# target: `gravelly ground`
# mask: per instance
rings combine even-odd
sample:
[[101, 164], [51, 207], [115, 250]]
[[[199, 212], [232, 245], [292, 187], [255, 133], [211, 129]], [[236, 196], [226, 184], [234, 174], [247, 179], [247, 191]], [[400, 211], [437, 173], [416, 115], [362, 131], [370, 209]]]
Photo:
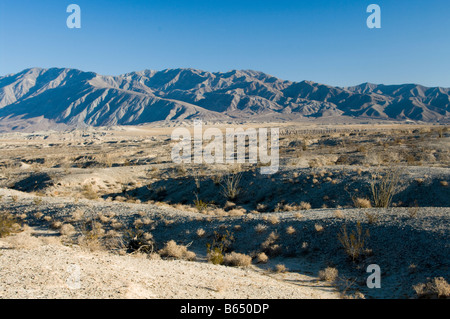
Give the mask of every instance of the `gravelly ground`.
[[[87, 256], [85, 265], [90, 288], [76, 292], [54, 292], [57, 296], [80, 297], [103, 297], [150, 296], [150, 292], [160, 298], [183, 297], [265, 297], [272, 298], [333, 297], [337, 294], [323, 292], [320, 283], [312, 291], [302, 292], [303, 286], [292, 286], [292, 281], [310, 283], [320, 269], [330, 266], [336, 267], [340, 274], [340, 286], [353, 281], [350, 291], [359, 290], [368, 298], [405, 298], [414, 296], [412, 286], [420, 282], [425, 282], [427, 277], [444, 277], [448, 282], [450, 278], [450, 230], [449, 225], [450, 207], [418, 207], [416, 218], [410, 216], [411, 208], [369, 209], [341, 209], [342, 217], [338, 217], [335, 209], [318, 209], [301, 211], [302, 217], [295, 212], [252, 214], [239, 217], [212, 217], [149, 204], [134, 204], [80, 200], [75, 203], [70, 199], [43, 197], [39, 204], [34, 201], [35, 196], [11, 190], [1, 189], [0, 210], [6, 210], [18, 215], [28, 213], [27, 223], [34, 227], [46, 227], [46, 221], [32, 217], [36, 210], [61, 222], [77, 209], [94, 216], [113, 212], [124, 224], [131, 223], [137, 218], [149, 217], [153, 222], [145, 227], [152, 233], [159, 249], [166, 242], [172, 239], [182, 244], [190, 244], [189, 249], [197, 253], [201, 261], [206, 254], [206, 243], [212, 241], [214, 231], [223, 232], [227, 229], [231, 231], [235, 238], [230, 250], [251, 254], [261, 250], [261, 245], [272, 231], [280, 235], [276, 242], [281, 248], [277, 255], [271, 256], [268, 264], [252, 266], [253, 270], [243, 270], [198, 262], [166, 261], [152, 261], [129, 256], [94, 255], [63, 246], [48, 246], [36, 247], [30, 250], [2, 250], [0, 258], [2, 272], [9, 268], [9, 279], [20, 274], [25, 277], [2, 292], [4, 297], [27, 297], [26, 286], [31, 287], [31, 293], [49, 297], [56, 288], [45, 289], [34, 281], [40, 282], [39, 276], [30, 277], [33, 263], [39, 264], [40, 256], [46, 256], [52, 265], [54, 256], [62, 256], [58, 261], [63, 265], [73, 262], [79, 256]], [[365, 245], [373, 252], [355, 263], [347, 257], [336, 237], [344, 223], [351, 232], [357, 221], [361, 221], [363, 229], [370, 232]], [[221, 295], [211, 290], [214, 282], [208, 274], [217, 273], [216, 269], [227, 276], [257, 276], [249, 281], [257, 286], [237, 292], [231, 288]], [[148, 273], [140, 274], [140, 280], [123, 287], [112, 278], [143, 262], [149, 269]], [[367, 289], [365, 282], [367, 265], [376, 263], [380, 266], [382, 273], [382, 289]], [[163, 273], [168, 264], [172, 267], [169, 273], [174, 275], [167, 280], [174, 283], [196, 276], [192, 284], [183, 283], [183, 287], [171, 286], [164, 281], [158, 281], [152, 286], [150, 277], [159, 272]], [[279, 287], [271, 280], [267, 281], [268, 286], [261, 286], [267, 278], [266, 271], [279, 263], [286, 265], [291, 272], [284, 275], [275, 275]], [[97, 262], [100, 266], [111, 262], [115, 265], [102, 281], [96, 282], [97, 273], [91, 272]], [[47, 272], [61, 272], [61, 268], [47, 269], [41, 264], [39, 270], [41, 274]], [[222, 278], [234, 287], [240, 286], [239, 279], [229, 281], [230, 277]], [[254, 228], [259, 224], [267, 225], [267, 229], [259, 234]], [[200, 238], [195, 234], [198, 228], [204, 229], [205, 235]], [[291, 225], [295, 230], [295, 234], [287, 234], [285, 229]], [[376, 222], [369, 223], [367, 213], [375, 216]], [[11, 267], [20, 261], [25, 262], [22, 267]], [[316, 231], [316, 225], [322, 225], [323, 231]], [[180, 273], [185, 265], [188, 269], [184, 275]], [[114, 294], [105, 284], [118, 290]], [[271, 222], [271, 216], [275, 216], [279, 219]], [[294, 277], [303, 275], [310, 279]]]

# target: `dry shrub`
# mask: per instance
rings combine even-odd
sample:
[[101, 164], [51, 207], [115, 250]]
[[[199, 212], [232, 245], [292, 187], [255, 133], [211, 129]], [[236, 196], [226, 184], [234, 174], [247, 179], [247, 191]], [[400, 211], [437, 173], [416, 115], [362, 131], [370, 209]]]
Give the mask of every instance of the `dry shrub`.
[[317, 232], [321, 232], [325, 229], [324, 228], [323, 226], [319, 224], [315, 224], [314, 227]]
[[77, 240], [79, 246], [86, 249], [90, 251], [94, 251], [103, 250], [104, 246], [102, 240], [105, 233], [101, 223], [92, 220], [88, 220], [80, 225], [80, 235]]
[[259, 263], [267, 263], [269, 258], [264, 252], [259, 253], [256, 257], [256, 262]]
[[279, 254], [281, 250], [281, 246], [275, 243], [278, 240], [279, 236], [276, 232], [272, 232], [268, 237], [261, 245], [261, 249], [265, 252], [271, 256], [274, 256]]
[[34, 214], [35, 218], [38, 219], [43, 218], [41, 217], [45, 215], [41, 212], [38, 212]]
[[355, 207], [360, 208], [371, 208], [372, 206], [370, 200], [365, 198], [353, 198], [353, 202]]
[[272, 225], [276, 225], [276, 224], [280, 223], [280, 220], [278, 216], [273, 215], [269, 217], [268, 220]]
[[302, 210], [307, 210], [311, 209], [311, 204], [306, 202], [304, 202], [302, 201], [299, 205], [298, 207]]
[[442, 277], [436, 277], [426, 283], [421, 283], [414, 286], [413, 287], [418, 297], [419, 298], [432, 299], [441, 298], [450, 299], [450, 286], [448, 282]]
[[244, 254], [233, 252], [230, 253], [225, 255], [224, 258], [223, 263], [226, 265], [230, 266], [243, 267], [247, 267], [251, 265], [252, 258], [249, 256]]
[[334, 211], [334, 213], [335, 217], [340, 219], [344, 218], [344, 214], [342, 210], [338, 210]]
[[346, 253], [354, 260], [358, 259], [360, 256], [366, 252], [365, 243], [366, 238], [369, 237], [369, 231], [364, 232], [360, 222], [357, 222], [356, 229], [357, 230], [353, 230], [351, 234], [348, 234], [347, 230], [345, 225], [342, 226], [341, 233], [338, 234], [338, 239], [344, 248]]
[[200, 238], [204, 236], [206, 232], [205, 231], [203, 228], [198, 228], [200, 229], [197, 229], [196, 233], [199, 238], [200, 236]]
[[342, 299], [351, 299], [349, 300], [354, 299], [352, 300], [361, 299], [365, 299], [365, 298], [364, 294], [358, 291], [353, 294], [342, 294]]
[[102, 214], [100, 214], [99, 213], [98, 218], [100, 221], [101, 222], [105, 224], [109, 222], [110, 220], [110, 218]]
[[400, 170], [390, 170], [382, 174], [379, 179], [373, 179], [370, 185], [372, 196], [373, 201], [376, 207], [386, 208], [390, 206], [393, 197], [398, 191], [398, 186], [400, 179]]
[[338, 275], [338, 271], [336, 268], [332, 267], [328, 267], [323, 270], [319, 271], [319, 279], [323, 281], [332, 282], [333, 282], [337, 279]]
[[177, 259], [190, 260], [195, 260], [196, 256], [195, 252], [188, 251], [187, 247], [182, 245], [178, 245], [173, 239], [165, 244], [164, 248], [159, 251], [159, 254], [164, 257], [172, 257]]
[[241, 216], [245, 214], [246, 210], [243, 208], [234, 208], [236, 209], [229, 210], [227, 213], [228, 216], [233, 217]]
[[208, 261], [214, 264], [222, 264], [224, 260], [224, 254], [229, 248], [234, 240], [234, 235], [227, 230], [225, 233], [219, 233], [215, 231], [214, 234], [214, 238], [212, 243], [207, 243], [206, 248], [207, 246], [207, 257]]
[[296, 213], [295, 212], [294, 217], [300, 219], [304, 217], [301, 213]]
[[[144, 231], [144, 230], [137, 226], [133, 228], [128, 229], [124, 232], [122, 240], [126, 248], [128, 253], [139, 254], [139, 253], [148, 254], [153, 253], [155, 244], [153, 239], [153, 235]], [[109, 244], [113, 246], [115, 242], [115, 238], [110, 238]]]
[[196, 199], [194, 199], [194, 205], [197, 210], [199, 213], [203, 213], [207, 211], [208, 209], [208, 203], [204, 202], [203, 200], [199, 199], [197, 193], [196, 195]]
[[53, 221], [51, 225], [50, 226], [52, 229], [57, 230], [61, 228], [63, 224], [61, 221]]
[[232, 202], [228, 201], [227, 200], [223, 208], [223, 209], [228, 210], [236, 207], [236, 204]]
[[98, 199], [99, 196], [98, 196], [97, 192], [96, 192], [91, 184], [84, 184], [82, 188], [82, 195], [87, 199], [93, 200]]
[[257, 211], [262, 212], [266, 211], [267, 209], [267, 205], [262, 203], [258, 203], [260, 204], [257, 204], [256, 209]]
[[286, 229], [286, 233], [289, 235], [291, 235], [295, 233], [296, 231], [292, 226], [288, 226]]
[[9, 213], [5, 212], [0, 212], [0, 238], [8, 236], [12, 233], [19, 231], [20, 227], [13, 215]]
[[274, 269], [275, 272], [279, 273], [283, 273], [287, 271], [288, 270], [286, 266], [282, 264], [277, 264]]
[[267, 230], [267, 226], [263, 224], [259, 224], [255, 226], [255, 233], [256, 231], [259, 235], [260, 234], [266, 231]]
[[117, 221], [115, 221], [111, 223], [111, 227], [116, 230], [118, 230], [122, 228], [123, 228], [123, 224]]
[[74, 235], [76, 232], [75, 227], [71, 224], [63, 224], [60, 228], [59, 230], [61, 235], [65, 236], [69, 236], [67, 237]]
[[240, 181], [242, 177], [242, 173], [238, 172], [240, 173], [232, 174], [231, 174], [224, 178], [221, 184], [222, 188], [222, 194], [228, 199], [234, 201], [240, 193], [241, 192], [241, 188], [239, 187]]

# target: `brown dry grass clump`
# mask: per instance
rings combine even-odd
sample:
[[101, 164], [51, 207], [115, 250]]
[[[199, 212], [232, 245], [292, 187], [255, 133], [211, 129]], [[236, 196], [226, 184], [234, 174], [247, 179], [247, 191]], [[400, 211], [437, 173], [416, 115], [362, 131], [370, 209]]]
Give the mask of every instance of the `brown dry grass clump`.
[[240, 253], [232, 252], [230, 253], [225, 255], [224, 258], [223, 263], [226, 265], [230, 266], [243, 267], [247, 267], [251, 265], [252, 258], [250, 256]]
[[256, 257], [256, 263], [267, 263], [269, 259], [269, 257], [263, 252], [259, 253]]
[[419, 298], [432, 299], [441, 298], [450, 299], [450, 284], [442, 277], [436, 277], [426, 283], [421, 283], [414, 286], [413, 287], [418, 297]]
[[295, 233], [296, 231], [294, 227], [290, 226], [289, 225], [286, 229], [286, 233], [289, 235], [291, 235]]
[[196, 255], [194, 252], [188, 251], [187, 247], [182, 245], [178, 245], [173, 239], [165, 244], [164, 248], [159, 251], [159, 254], [163, 257], [170, 257], [178, 259], [189, 260], [191, 261], [196, 259]]
[[277, 264], [274, 269], [275, 272], [279, 273], [283, 273], [287, 271], [288, 270], [286, 266], [282, 264]]
[[0, 212], [0, 238], [8, 236], [13, 233], [18, 231], [20, 228], [20, 226], [12, 214], [5, 212]]
[[365, 198], [355, 198], [353, 199], [354, 205], [355, 207], [360, 208], [371, 208], [372, 206], [370, 200]]
[[323, 270], [319, 271], [319, 279], [325, 281], [329, 282], [333, 282], [337, 279], [338, 275], [338, 271], [336, 268], [332, 267], [328, 267]]

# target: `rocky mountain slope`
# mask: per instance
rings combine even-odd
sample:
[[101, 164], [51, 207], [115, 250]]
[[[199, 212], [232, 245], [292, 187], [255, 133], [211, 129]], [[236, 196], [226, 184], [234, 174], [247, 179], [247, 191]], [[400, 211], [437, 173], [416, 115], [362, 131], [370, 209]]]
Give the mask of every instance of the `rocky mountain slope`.
[[397, 85], [379, 85], [367, 83], [352, 87], [334, 87], [308, 81], [296, 82], [285, 81], [261, 72], [235, 70], [225, 73], [214, 73], [191, 69], [169, 69], [161, 71], [148, 70], [116, 76], [106, 76], [74, 69], [53, 68], [49, 69], [31, 68], [21, 72], [0, 77], [0, 123], [11, 123], [10, 128], [23, 128], [33, 123], [45, 121], [60, 125], [89, 125], [98, 126], [136, 124], [167, 120], [176, 121], [198, 118], [206, 120], [240, 120], [313, 118], [341, 116], [364, 118], [442, 122], [448, 121], [450, 113], [450, 89], [437, 87], [431, 88], [413, 84]]

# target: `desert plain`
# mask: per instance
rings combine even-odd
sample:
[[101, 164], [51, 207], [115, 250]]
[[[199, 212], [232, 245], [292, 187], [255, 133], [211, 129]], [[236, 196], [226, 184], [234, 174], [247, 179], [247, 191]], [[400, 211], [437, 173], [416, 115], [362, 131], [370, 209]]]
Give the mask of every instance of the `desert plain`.
[[[450, 294], [450, 214], [450, 129], [444, 125], [388, 123], [343, 124], [279, 123], [205, 123], [205, 127], [279, 127], [279, 169], [275, 174], [260, 174], [261, 164], [174, 164], [171, 158], [171, 133], [176, 126], [192, 127], [192, 122], [173, 125], [162, 123], [132, 126], [92, 127], [54, 131], [0, 133], [0, 298], [345, 298], [448, 298]], [[379, 288], [368, 287], [368, 265], [380, 266]]]

